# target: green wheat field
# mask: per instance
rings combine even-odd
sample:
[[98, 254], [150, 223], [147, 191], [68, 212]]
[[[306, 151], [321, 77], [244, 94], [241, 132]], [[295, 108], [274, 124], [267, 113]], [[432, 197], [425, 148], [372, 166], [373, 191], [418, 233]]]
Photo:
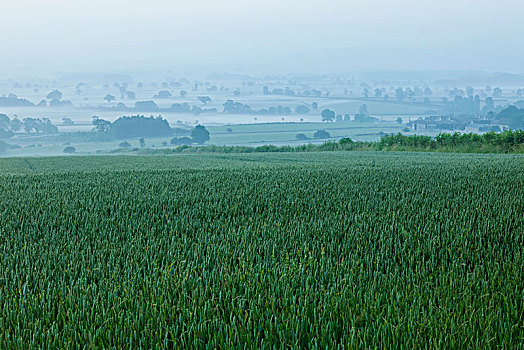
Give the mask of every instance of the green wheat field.
[[516, 348], [524, 346], [524, 156], [507, 155], [347, 152], [292, 154], [232, 154], [135, 157], [131, 156], [32, 158], [0, 159], [0, 348], [391, 348]]

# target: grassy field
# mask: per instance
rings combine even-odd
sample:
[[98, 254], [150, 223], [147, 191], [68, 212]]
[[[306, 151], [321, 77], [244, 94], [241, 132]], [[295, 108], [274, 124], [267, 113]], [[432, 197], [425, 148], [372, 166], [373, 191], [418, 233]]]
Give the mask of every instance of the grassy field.
[[73, 346], [106, 348], [213, 347], [412, 348], [517, 348], [524, 345], [524, 198], [521, 185], [524, 180], [524, 156], [353, 152], [298, 154], [191, 155], [164, 157], [73, 157], [0, 159], [0, 258], [3, 264], [0, 273], [0, 348], [64, 348]]
[[[399, 133], [406, 127], [396, 123], [315, 123], [301, 122], [299, 123], [268, 123], [210, 126], [206, 127], [210, 133], [210, 141], [206, 144], [219, 145], [261, 145], [265, 144], [284, 145], [295, 145], [311, 143], [321, 143], [330, 139], [314, 139], [313, 134], [318, 130], [327, 130], [331, 136], [330, 140], [337, 140], [343, 137], [348, 137], [360, 141], [377, 141], [382, 133]], [[119, 144], [124, 141], [130, 142], [131, 147], [140, 147], [139, 138], [104, 142], [76, 142], [66, 135], [33, 135], [19, 134], [9, 141], [9, 143], [21, 145], [21, 148], [10, 150], [5, 156], [47, 156], [63, 155], [63, 150], [66, 144], [76, 148], [76, 152], [83, 155], [94, 154], [98, 151], [105, 152], [119, 148]], [[171, 147], [170, 142], [171, 137], [158, 137], [154, 138], [145, 138], [147, 148], [158, 148]], [[298, 133], [304, 133], [309, 139], [300, 141], [295, 138]], [[162, 146], [165, 141], [168, 146]], [[226, 130], [232, 129], [231, 134]]]

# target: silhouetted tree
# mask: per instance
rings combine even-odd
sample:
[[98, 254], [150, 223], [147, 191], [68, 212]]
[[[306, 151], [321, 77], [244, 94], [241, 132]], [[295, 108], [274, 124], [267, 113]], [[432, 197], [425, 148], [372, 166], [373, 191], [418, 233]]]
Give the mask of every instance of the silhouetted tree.
[[322, 118], [322, 121], [333, 121], [335, 118], [335, 112], [329, 109], [324, 109], [321, 114]]
[[211, 102], [211, 98], [208, 96], [198, 96], [197, 98], [201, 103], [206, 104], [210, 102]]
[[192, 130], [191, 135], [192, 141], [198, 144], [202, 144], [210, 140], [209, 132], [205, 127], [201, 125], [198, 125]]
[[111, 103], [111, 102], [116, 100], [115, 96], [111, 95], [112, 94], [107, 94], [104, 98], [105, 101], [107, 101], [107, 103]]
[[306, 106], [304, 105], [300, 105], [296, 107], [295, 112], [300, 115], [302, 115], [306, 114], [310, 112], [310, 109]]
[[108, 133], [111, 127], [111, 122], [101, 119], [97, 118], [95, 119], [94, 119], [92, 123], [94, 126], [93, 131], [104, 134]]
[[61, 92], [58, 90], [54, 90], [47, 94], [46, 98], [50, 100], [56, 99], [58, 100], [62, 99], [62, 92]]

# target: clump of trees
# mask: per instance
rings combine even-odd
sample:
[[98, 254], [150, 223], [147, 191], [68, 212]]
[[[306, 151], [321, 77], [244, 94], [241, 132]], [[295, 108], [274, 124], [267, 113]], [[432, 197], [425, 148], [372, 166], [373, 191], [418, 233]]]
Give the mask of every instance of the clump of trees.
[[16, 117], [12, 120], [5, 114], [0, 114], [0, 139], [10, 138], [14, 136], [14, 133], [19, 131], [23, 128], [26, 133], [36, 132], [34, 133], [42, 133], [46, 134], [59, 132], [58, 131], [57, 127], [53, 124], [49, 118], [24, 118], [22, 122]]
[[169, 141], [173, 145], [184, 145], [199, 144], [201, 145], [210, 140], [210, 136], [209, 132], [203, 125], [198, 125], [190, 131], [190, 137], [185, 136], [177, 138], [176, 136]]
[[166, 90], [162, 90], [157, 93], [159, 94], [154, 95], [153, 98], [158, 99], [165, 99], [173, 97], [173, 95], [169, 92], [171, 91]]
[[524, 129], [524, 109], [520, 109], [517, 107], [512, 105], [501, 111], [498, 115], [497, 115], [495, 119], [502, 124], [507, 125], [512, 129]]
[[286, 107], [279, 105], [275, 107], [273, 106], [265, 108], [258, 110], [252, 110], [249, 105], [240, 103], [241, 102], [236, 102], [232, 100], [229, 100], [224, 103], [223, 108], [224, 106], [223, 112], [230, 114], [250, 114], [273, 115], [292, 115], [292, 110], [286, 106]]
[[6, 97], [1, 96], [0, 99], [0, 106], [5, 107], [31, 107], [35, 105], [26, 99], [19, 99], [17, 95], [11, 94], [10, 94]]
[[49, 118], [24, 118], [22, 123], [24, 131], [27, 133], [35, 132], [36, 133], [42, 133], [46, 134], [58, 132], [58, 128], [54, 125], [52, 123]]
[[76, 148], [72, 146], [68, 146], [64, 148], [63, 152], [67, 154], [72, 154], [76, 152]]
[[93, 117], [93, 131], [102, 138], [109, 139], [113, 139], [137, 137], [150, 137], [167, 136], [172, 135], [173, 131], [166, 120], [160, 116], [156, 117], [145, 117], [141, 115], [130, 116], [132, 117], [125, 116], [121, 117], [112, 123], [106, 120], [101, 119], [97, 117]]
[[384, 135], [377, 144], [379, 150], [386, 149], [427, 150], [457, 151], [464, 152], [476, 152], [483, 153], [487, 152], [502, 153], [506, 153], [518, 151], [524, 152], [524, 130], [518, 130], [514, 131], [510, 130], [499, 133], [490, 132], [482, 134], [470, 133], [442, 133], [433, 138], [429, 136], [415, 135], [406, 136], [399, 133], [395, 135]]

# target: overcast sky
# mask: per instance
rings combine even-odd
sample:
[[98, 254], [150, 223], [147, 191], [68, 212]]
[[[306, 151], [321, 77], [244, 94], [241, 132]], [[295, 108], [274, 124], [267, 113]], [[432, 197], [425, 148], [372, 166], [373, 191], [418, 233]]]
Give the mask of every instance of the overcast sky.
[[524, 2], [515, 0], [321, 0], [45, 0], [1, 0], [0, 40], [2, 44], [0, 58], [1, 76], [17, 71], [51, 73], [61, 70], [78, 71], [115, 71], [149, 69], [170, 70], [198, 69], [237, 72], [275, 73], [294, 72], [325, 72], [369, 70], [416, 69], [480, 69], [496, 71], [524, 72], [524, 19]]

